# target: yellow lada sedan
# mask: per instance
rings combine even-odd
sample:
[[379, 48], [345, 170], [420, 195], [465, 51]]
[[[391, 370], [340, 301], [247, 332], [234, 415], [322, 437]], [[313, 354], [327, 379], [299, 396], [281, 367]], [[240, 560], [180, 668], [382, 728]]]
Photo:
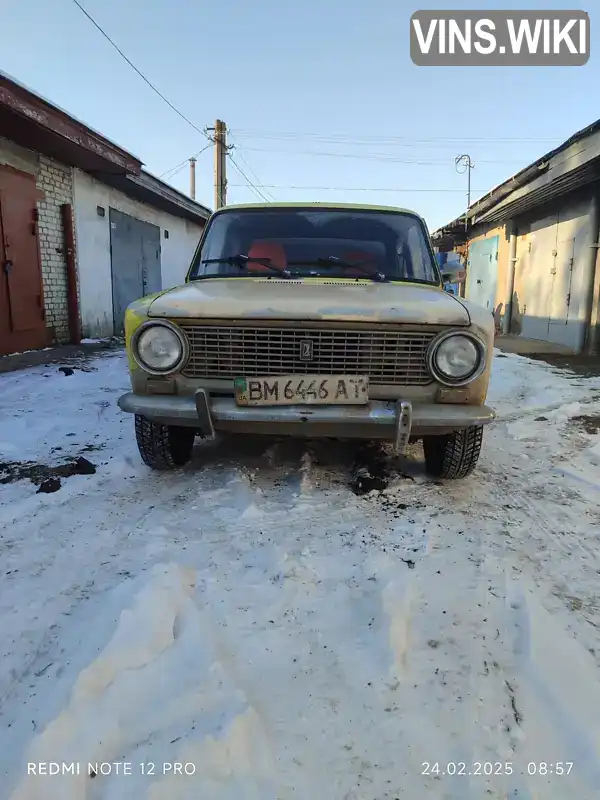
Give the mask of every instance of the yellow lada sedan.
[[134, 414], [137, 443], [144, 463], [159, 470], [181, 467], [190, 459], [195, 436], [210, 437], [221, 431], [282, 436], [352, 438], [389, 441], [402, 454], [410, 441], [423, 440], [426, 470], [438, 478], [464, 478], [475, 468], [481, 448], [483, 427], [494, 419], [494, 411], [485, 405], [493, 353], [494, 321], [488, 311], [445, 292], [425, 223], [416, 213], [397, 208], [321, 203], [229, 205], [213, 213], [205, 229], [183, 285], [132, 303], [127, 309], [125, 326], [132, 390], [118, 399], [120, 409]]

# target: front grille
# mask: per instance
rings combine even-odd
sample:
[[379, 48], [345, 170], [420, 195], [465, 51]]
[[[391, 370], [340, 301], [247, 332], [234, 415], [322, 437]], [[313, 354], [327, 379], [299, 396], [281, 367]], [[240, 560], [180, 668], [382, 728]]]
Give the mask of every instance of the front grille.
[[[292, 374], [344, 374], [367, 375], [373, 384], [425, 385], [433, 382], [426, 361], [427, 347], [437, 333], [405, 330], [395, 331], [371, 330], [220, 326], [180, 324], [190, 341], [190, 356], [182, 374], [194, 378], [232, 379], [238, 376], [270, 376]], [[301, 343], [306, 340], [312, 342], [312, 359], [307, 361], [300, 359]]]

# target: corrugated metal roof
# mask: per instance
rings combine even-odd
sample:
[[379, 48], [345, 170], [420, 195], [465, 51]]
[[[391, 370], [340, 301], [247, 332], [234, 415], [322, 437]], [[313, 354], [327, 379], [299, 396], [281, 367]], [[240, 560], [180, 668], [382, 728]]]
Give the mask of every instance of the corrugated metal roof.
[[551, 183], [535, 190], [513, 202], [496, 209], [492, 206], [489, 211], [481, 215], [476, 222], [501, 222], [513, 215], [521, 215], [544, 203], [548, 202], [572, 191], [600, 179], [600, 162], [596, 160], [585, 165], [581, 168], [560, 176]]

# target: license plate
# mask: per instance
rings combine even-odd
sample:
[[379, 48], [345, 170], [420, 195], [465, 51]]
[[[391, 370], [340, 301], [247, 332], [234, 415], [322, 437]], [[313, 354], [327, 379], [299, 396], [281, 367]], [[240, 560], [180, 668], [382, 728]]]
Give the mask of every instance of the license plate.
[[275, 377], [237, 377], [234, 382], [235, 395], [237, 404], [241, 406], [308, 405], [342, 404], [347, 405], [363, 405], [369, 402], [369, 382], [366, 376], [333, 375], [329, 376], [317, 375], [288, 375]]

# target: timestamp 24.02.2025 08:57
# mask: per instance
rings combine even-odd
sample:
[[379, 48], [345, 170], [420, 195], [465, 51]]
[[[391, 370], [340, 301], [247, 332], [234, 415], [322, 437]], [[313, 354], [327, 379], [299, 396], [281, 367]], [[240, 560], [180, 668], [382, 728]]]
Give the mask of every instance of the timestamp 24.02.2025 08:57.
[[[444, 764], [437, 762], [422, 762], [422, 775], [441, 776], [475, 776], [510, 775], [520, 768], [511, 762], [474, 762], [470, 764], [463, 762], [451, 762]], [[537, 775], [544, 776], [554, 775], [561, 776], [570, 774], [573, 768], [573, 762], [529, 762], [522, 770], [531, 776]]]

